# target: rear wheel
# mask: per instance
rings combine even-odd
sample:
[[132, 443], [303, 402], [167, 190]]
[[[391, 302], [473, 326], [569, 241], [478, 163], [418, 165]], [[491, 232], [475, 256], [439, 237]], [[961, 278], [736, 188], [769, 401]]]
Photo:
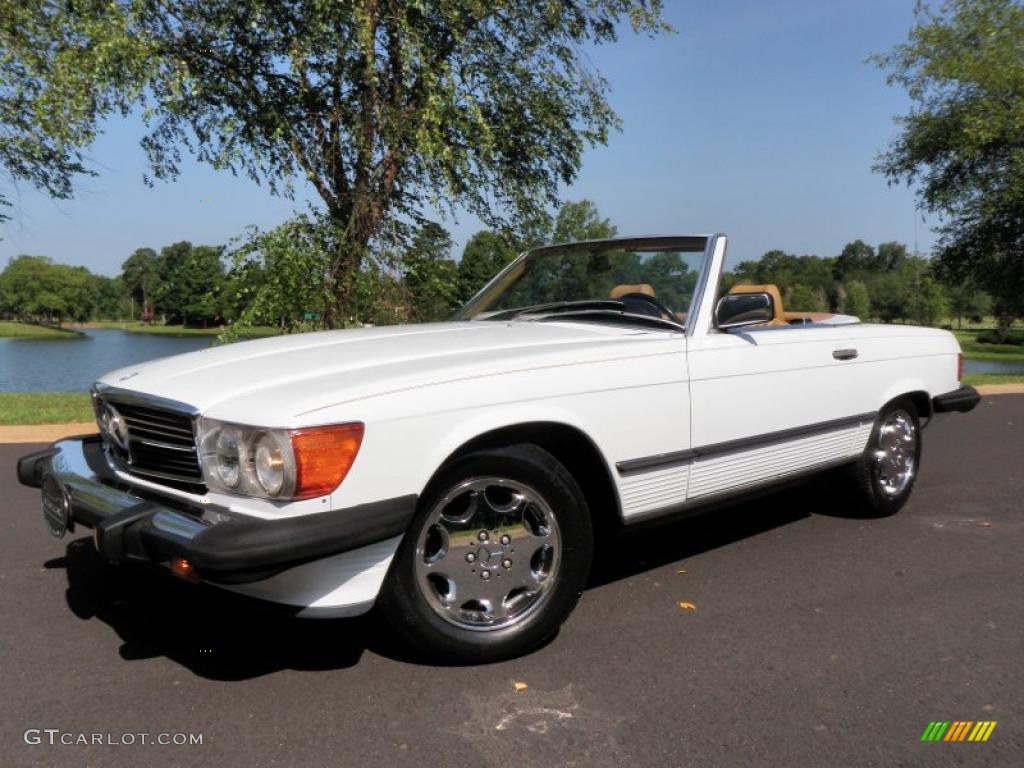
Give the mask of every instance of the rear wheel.
[[573, 477], [553, 456], [536, 446], [525, 444], [467, 455], [441, 472], [422, 499], [421, 507], [394, 560], [378, 604], [386, 619], [409, 645], [433, 657], [474, 662], [491, 661], [524, 653], [548, 639], [571, 612], [586, 582], [592, 554], [592, 527], [585, 499]]
[[921, 435], [918, 414], [913, 402], [907, 398], [892, 402], [881, 410], [870, 437], [864, 455], [853, 468], [851, 480], [855, 497], [856, 510], [870, 516], [884, 516], [896, 513], [909, 499], [919, 470], [921, 454]]

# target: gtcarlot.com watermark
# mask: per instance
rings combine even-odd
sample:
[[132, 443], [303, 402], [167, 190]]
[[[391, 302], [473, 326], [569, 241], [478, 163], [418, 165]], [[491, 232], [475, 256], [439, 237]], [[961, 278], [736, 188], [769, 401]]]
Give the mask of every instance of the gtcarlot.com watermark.
[[148, 732], [120, 733], [89, 733], [64, 731], [52, 728], [34, 729], [25, 730], [23, 737], [25, 743], [31, 745], [44, 745], [63, 746], [83, 745], [125, 746], [146, 745], [191, 746], [203, 744], [203, 734], [185, 733], [159, 733], [153, 734]]

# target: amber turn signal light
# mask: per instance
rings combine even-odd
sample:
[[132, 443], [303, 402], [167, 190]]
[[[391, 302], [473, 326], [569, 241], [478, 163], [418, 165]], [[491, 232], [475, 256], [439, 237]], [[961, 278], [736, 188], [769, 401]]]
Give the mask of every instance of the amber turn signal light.
[[296, 467], [296, 480], [293, 498], [302, 499], [325, 495], [334, 491], [342, 482], [351, 468], [360, 449], [365, 427], [361, 422], [299, 429], [290, 432]]
[[171, 570], [173, 574], [187, 581], [198, 583], [200, 580], [193, 566], [189, 560], [179, 557], [174, 557], [171, 562]]

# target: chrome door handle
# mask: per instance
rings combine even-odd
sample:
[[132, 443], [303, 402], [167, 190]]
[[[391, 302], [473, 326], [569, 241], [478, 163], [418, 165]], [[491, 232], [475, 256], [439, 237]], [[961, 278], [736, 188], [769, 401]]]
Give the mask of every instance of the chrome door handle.
[[850, 349], [840, 349], [833, 351], [832, 355], [835, 360], [848, 360], [858, 358], [858, 349], [848, 348]]

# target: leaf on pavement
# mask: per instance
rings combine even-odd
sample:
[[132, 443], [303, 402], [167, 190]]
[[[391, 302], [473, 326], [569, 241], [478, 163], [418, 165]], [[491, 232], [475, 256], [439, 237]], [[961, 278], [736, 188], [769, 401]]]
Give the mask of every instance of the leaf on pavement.
[[517, 692], [527, 689], [528, 685], [524, 682], [516, 681], [514, 683], [514, 687]]
[[693, 603], [689, 602], [679, 602], [679, 608], [685, 610], [695, 611], [696, 607]]

